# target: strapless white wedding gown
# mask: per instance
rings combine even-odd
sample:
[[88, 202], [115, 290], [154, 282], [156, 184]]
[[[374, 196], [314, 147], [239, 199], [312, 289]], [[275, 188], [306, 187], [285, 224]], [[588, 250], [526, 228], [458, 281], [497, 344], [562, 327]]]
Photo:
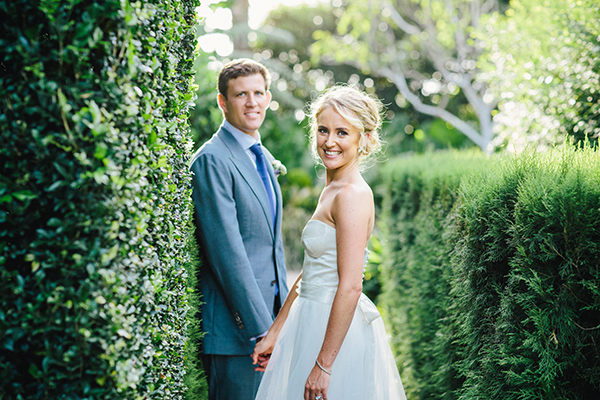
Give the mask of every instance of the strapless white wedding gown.
[[[305, 255], [299, 296], [292, 305], [287, 319], [281, 331], [255, 400], [302, 400], [306, 381], [322, 345], [332, 304], [339, 282], [337, 267], [336, 242], [336, 229], [318, 220], [312, 220], [307, 223], [302, 234]], [[390, 348], [382, 319], [376, 307], [365, 295], [361, 294], [353, 319], [338, 355], [331, 369], [333, 373], [328, 391], [328, 400], [406, 400], [400, 377]], [[368, 254], [365, 249], [365, 264]]]

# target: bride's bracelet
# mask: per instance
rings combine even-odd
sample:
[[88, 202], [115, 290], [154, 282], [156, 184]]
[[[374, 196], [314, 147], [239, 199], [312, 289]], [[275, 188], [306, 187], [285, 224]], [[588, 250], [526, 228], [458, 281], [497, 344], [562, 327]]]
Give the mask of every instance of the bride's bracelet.
[[319, 363], [318, 359], [316, 359], [316, 363], [319, 368], [324, 372], [331, 376], [332, 374], [333, 373], [327, 370]]

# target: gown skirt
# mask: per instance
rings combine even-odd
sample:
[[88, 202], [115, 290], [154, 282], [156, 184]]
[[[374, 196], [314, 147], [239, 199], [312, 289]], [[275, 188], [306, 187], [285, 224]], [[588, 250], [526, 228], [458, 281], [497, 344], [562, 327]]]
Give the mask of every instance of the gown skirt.
[[[305, 256], [298, 298], [293, 303], [275, 346], [255, 400], [302, 400], [306, 381], [322, 345], [334, 296], [339, 282], [336, 263], [335, 228], [318, 220], [311, 220], [304, 229], [302, 239], [305, 250]], [[383, 321], [376, 307], [365, 295], [361, 294], [354, 316], [343, 343], [331, 369], [332, 374], [327, 394], [329, 400], [406, 400], [402, 384], [388, 340]], [[365, 250], [365, 263], [369, 254]]]

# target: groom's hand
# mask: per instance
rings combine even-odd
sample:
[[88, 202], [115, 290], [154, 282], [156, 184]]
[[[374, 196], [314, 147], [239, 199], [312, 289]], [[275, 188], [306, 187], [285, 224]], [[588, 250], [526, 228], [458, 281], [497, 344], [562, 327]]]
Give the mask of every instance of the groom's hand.
[[270, 359], [272, 350], [272, 346], [269, 346], [266, 342], [262, 342], [264, 337], [259, 337], [261, 338], [257, 338], [257, 343], [255, 346], [254, 351], [251, 356], [253, 361], [253, 364], [256, 365], [255, 370], [256, 371], [264, 372], [267, 366]]
[[257, 367], [255, 367], [255, 371], [265, 372], [263, 371], [265, 371], [271, 356], [270, 354], [266, 355], [259, 355], [258, 359], [257, 360]]

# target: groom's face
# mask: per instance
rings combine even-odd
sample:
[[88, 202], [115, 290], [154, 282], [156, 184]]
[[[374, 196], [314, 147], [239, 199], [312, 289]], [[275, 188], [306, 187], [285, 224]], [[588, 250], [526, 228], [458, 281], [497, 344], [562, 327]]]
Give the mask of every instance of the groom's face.
[[227, 97], [219, 94], [218, 99], [219, 105], [222, 110], [226, 120], [237, 128], [250, 135], [257, 138], [257, 133], [264, 120], [267, 109], [271, 99], [271, 94], [266, 89], [266, 82], [261, 74], [255, 74], [247, 76], [242, 76], [235, 79], [229, 80], [228, 85]]

